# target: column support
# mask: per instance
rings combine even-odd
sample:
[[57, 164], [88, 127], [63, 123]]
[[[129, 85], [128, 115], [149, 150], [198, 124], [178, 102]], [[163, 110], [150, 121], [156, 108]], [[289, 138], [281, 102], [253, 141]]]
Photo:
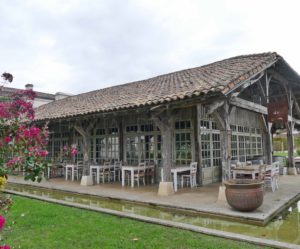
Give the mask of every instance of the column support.
[[172, 150], [173, 138], [172, 140], [174, 121], [172, 113], [170, 109], [165, 109], [156, 110], [151, 112], [151, 117], [161, 132], [162, 142], [161, 140], [162, 146], [162, 168], [163, 172], [161, 181], [159, 185], [158, 195], [162, 195], [164, 196], [174, 194], [174, 191], [172, 179], [171, 170], [173, 162], [172, 161]]

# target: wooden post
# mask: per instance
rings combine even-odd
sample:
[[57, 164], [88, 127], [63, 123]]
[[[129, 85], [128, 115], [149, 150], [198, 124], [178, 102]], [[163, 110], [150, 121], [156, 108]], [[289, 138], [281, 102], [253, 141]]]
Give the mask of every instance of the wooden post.
[[[266, 120], [267, 131], [266, 136], [266, 161], [268, 164], [272, 164], [272, 153], [273, 149], [272, 142], [272, 135], [271, 133], [272, 123], [271, 123]], [[266, 86], [266, 94], [267, 106], [269, 103], [269, 86], [272, 76], [268, 77], [268, 76], [267, 72], [265, 76]]]
[[[84, 124], [81, 122], [76, 122], [76, 125], [75, 123], [74, 127], [77, 131], [81, 135], [83, 139], [82, 146], [84, 158], [83, 159], [83, 175], [81, 183], [81, 185], [90, 185], [92, 184], [92, 180], [90, 175], [89, 164], [90, 147], [91, 143], [91, 130], [93, 129], [95, 122], [95, 120], [91, 121], [89, 121], [88, 124]], [[84, 184], [83, 182], [84, 180]]]
[[124, 161], [124, 139], [123, 126], [123, 122], [122, 124], [123, 119], [120, 119], [118, 128], [119, 130], [119, 159], [120, 161]]
[[161, 131], [162, 141], [161, 140], [162, 146], [162, 161], [163, 177], [161, 182], [160, 182], [158, 194], [161, 195], [169, 195], [174, 193], [172, 178], [171, 172], [172, 164], [172, 145], [173, 141], [172, 137], [173, 133], [173, 117], [171, 112], [169, 109], [165, 109], [158, 112], [152, 112], [151, 117], [160, 130]]
[[231, 136], [232, 134], [230, 126], [230, 115], [234, 108], [229, 106], [228, 102], [226, 101], [225, 100], [223, 106], [214, 111], [213, 114], [216, 118], [218, 125], [221, 129], [220, 137], [221, 141], [222, 163], [222, 183], [226, 180], [230, 179], [230, 174], [231, 174], [230, 170], [231, 150]]
[[[287, 122], [287, 136], [288, 154], [288, 168], [287, 173], [290, 175], [297, 175], [297, 171], [295, 167], [294, 154], [294, 137], [293, 132], [295, 123], [292, 120], [291, 122]], [[293, 102], [291, 89], [289, 89], [288, 94], [289, 113], [292, 118], [293, 116]]]
[[[232, 134], [230, 126], [230, 117], [231, 113], [235, 110], [235, 107], [229, 105], [228, 101], [224, 99], [222, 107], [218, 107], [211, 113], [214, 115], [219, 127], [220, 127], [221, 132], [220, 133], [221, 147], [222, 159], [222, 183], [227, 180], [230, 179], [231, 171], [230, 167], [231, 153], [231, 136]], [[223, 185], [219, 187], [219, 191], [218, 200], [220, 201], [224, 201], [226, 200], [225, 193], [225, 186]]]
[[198, 181], [200, 186], [204, 185], [203, 184], [203, 180], [202, 165], [202, 161], [201, 144], [201, 128], [200, 130], [201, 125], [201, 121], [202, 109], [201, 104], [197, 104], [197, 133], [196, 134], [196, 130], [195, 131], [196, 135], [197, 134], [197, 137], [196, 143], [198, 144], [198, 153], [199, 167]]

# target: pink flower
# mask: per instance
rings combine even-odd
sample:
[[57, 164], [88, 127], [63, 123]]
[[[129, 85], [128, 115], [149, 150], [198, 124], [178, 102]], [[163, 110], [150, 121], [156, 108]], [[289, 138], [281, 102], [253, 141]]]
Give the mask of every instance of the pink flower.
[[8, 168], [13, 167], [17, 165], [21, 162], [21, 159], [18, 157], [16, 157], [11, 159], [7, 162], [7, 166]]
[[67, 151], [67, 146], [65, 146], [67, 145], [63, 146], [63, 150], [66, 151]]
[[48, 155], [48, 151], [44, 150], [45, 151], [40, 151], [39, 155], [40, 153], [40, 156], [47, 156]]
[[6, 136], [8, 137], [5, 137], [5, 142], [8, 143], [12, 141], [11, 137], [10, 136]]
[[6, 222], [6, 220], [4, 216], [0, 215], [0, 230], [2, 230], [3, 229]]
[[3, 245], [5, 246], [0, 246], [0, 249], [10, 249], [10, 246], [8, 245]]
[[78, 150], [76, 148], [72, 148], [71, 153], [72, 156], [74, 156], [78, 154]]

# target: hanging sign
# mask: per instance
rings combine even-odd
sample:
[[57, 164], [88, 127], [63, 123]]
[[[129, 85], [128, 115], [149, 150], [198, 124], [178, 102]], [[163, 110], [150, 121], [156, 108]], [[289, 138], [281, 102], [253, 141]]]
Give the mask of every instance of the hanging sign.
[[287, 123], [288, 121], [288, 102], [286, 99], [282, 99], [275, 102], [270, 102], [268, 105], [268, 122], [275, 123]]

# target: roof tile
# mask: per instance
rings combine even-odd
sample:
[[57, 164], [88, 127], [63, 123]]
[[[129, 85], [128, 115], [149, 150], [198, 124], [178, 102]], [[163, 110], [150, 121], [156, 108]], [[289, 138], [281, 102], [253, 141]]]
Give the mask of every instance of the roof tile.
[[146, 105], [154, 105], [165, 102], [177, 101], [179, 99], [190, 98], [208, 92], [219, 92], [225, 94], [237, 85], [251, 77], [256, 73], [275, 63], [281, 57], [275, 53], [263, 53], [257, 54], [239, 56], [227, 59], [206, 65], [154, 77], [149, 79], [107, 88], [72, 96], [43, 105], [36, 109], [36, 119], [40, 120], [62, 118], [81, 115], [89, 113], [104, 112], [121, 109], [138, 107]]

